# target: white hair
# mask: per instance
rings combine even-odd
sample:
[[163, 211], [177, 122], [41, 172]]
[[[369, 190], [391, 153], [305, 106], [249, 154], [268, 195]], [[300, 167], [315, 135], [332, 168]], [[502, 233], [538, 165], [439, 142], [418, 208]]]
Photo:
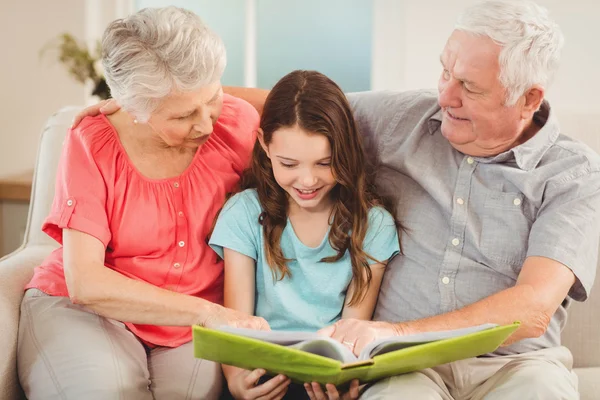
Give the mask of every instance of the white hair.
[[174, 91], [192, 91], [220, 80], [226, 64], [226, 54], [223, 42], [215, 33], [208, 28], [196, 14], [184, 9], [172, 6], [163, 8], [146, 8], [126, 18], [116, 20], [109, 25], [104, 33], [102, 43], [102, 60], [105, 77], [113, 98], [117, 100], [123, 109], [129, 112], [142, 122], [146, 122], [165, 96]]
[[457, 30], [480, 36], [486, 36], [502, 47], [499, 57], [500, 71], [499, 80], [507, 91], [506, 105], [514, 105], [517, 101], [528, 89], [537, 84], [547, 88], [552, 81], [558, 69], [564, 38], [558, 25], [550, 18], [547, 10], [531, 1], [525, 0], [488, 0], [476, 4], [466, 9], [459, 18], [455, 26]]

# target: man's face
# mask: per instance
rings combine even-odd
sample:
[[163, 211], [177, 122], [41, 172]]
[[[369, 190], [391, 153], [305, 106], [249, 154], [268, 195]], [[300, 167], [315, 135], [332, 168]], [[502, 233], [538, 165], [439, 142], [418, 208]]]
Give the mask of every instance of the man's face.
[[438, 83], [439, 96], [438, 101], [443, 113], [441, 132], [454, 148], [465, 154], [482, 157], [497, 155], [517, 145], [526, 122], [522, 117], [523, 96], [514, 106], [505, 106], [506, 91], [499, 80], [500, 67], [498, 59], [501, 47], [487, 37], [480, 37], [460, 31], [454, 31], [448, 40], [441, 56], [443, 70]]

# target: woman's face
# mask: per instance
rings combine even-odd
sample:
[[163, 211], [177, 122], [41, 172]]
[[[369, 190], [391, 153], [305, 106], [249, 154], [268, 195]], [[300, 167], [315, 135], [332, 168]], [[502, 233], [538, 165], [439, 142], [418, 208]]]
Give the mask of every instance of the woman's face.
[[213, 130], [213, 125], [220, 115], [223, 103], [223, 94], [221, 83], [218, 81], [194, 91], [188, 92], [174, 92], [167, 96], [152, 114], [148, 122], [159, 137], [161, 141], [169, 147], [175, 147], [196, 149], [206, 142]]

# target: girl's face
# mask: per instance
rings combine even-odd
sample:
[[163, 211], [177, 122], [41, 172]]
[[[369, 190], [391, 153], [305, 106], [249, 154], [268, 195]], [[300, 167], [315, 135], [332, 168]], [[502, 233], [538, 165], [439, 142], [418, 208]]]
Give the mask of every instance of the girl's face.
[[314, 211], [320, 211], [329, 207], [331, 203], [329, 193], [336, 184], [331, 167], [331, 148], [328, 140], [324, 135], [308, 132], [296, 126], [280, 128], [273, 133], [271, 142], [266, 146], [260, 134], [261, 144], [271, 161], [275, 178], [280, 187], [288, 193], [290, 201], [290, 207], [298, 206], [303, 209]]

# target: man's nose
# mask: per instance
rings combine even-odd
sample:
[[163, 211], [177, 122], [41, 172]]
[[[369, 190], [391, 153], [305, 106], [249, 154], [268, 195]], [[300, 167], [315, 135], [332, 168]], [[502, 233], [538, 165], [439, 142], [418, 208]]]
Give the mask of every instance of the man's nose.
[[455, 79], [451, 77], [449, 80], [441, 82], [438, 89], [439, 93], [439, 103], [440, 107], [444, 108], [448, 107], [455, 108], [460, 108], [462, 105], [461, 93], [461, 89], [460, 82]]

